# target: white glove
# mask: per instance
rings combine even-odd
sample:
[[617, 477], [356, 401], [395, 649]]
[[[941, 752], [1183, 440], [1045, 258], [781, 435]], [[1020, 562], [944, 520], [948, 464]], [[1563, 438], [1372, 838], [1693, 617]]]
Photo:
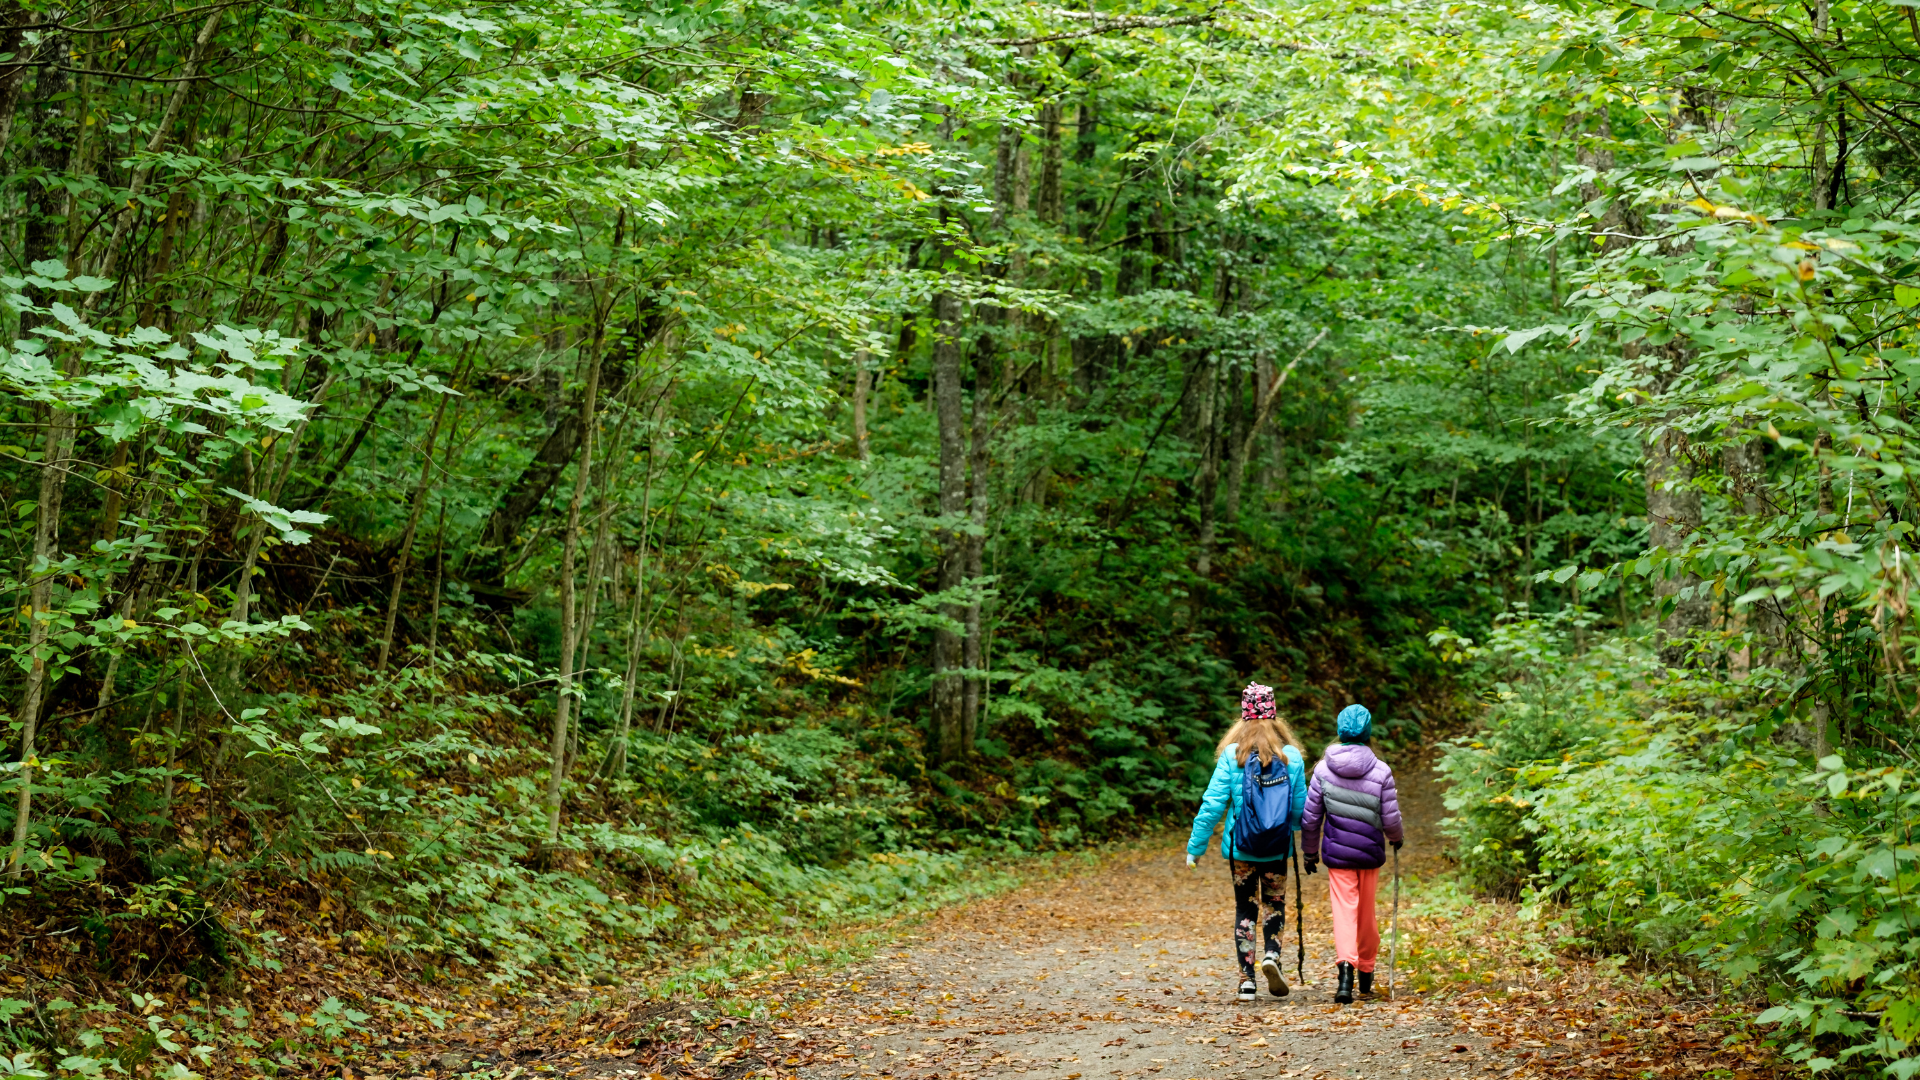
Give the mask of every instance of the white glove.
[[1190, 853], [1186, 855], [1186, 865], [1193, 868], [1196, 864], [1195, 856]]

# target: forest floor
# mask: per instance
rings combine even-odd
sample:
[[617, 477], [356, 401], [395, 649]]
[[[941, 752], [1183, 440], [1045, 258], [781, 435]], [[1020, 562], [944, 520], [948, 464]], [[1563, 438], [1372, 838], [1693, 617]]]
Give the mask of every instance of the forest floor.
[[[509, 1038], [472, 1037], [461, 1054], [407, 1054], [417, 1065], [360, 1077], [445, 1076], [455, 1064], [503, 1078], [534, 1075], [695, 1080], [978, 1080], [1026, 1075], [1057, 1080], [1229, 1080], [1240, 1077], [1439, 1080], [1474, 1077], [1687, 1078], [1738, 1080], [1786, 1075], [1742, 1020], [1754, 1011], [1738, 1003], [1694, 997], [1684, 980], [1554, 951], [1553, 934], [1509, 905], [1472, 899], [1433, 881], [1443, 871], [1435, 825], [1445, 813], [1431, 783], [1403, 769], [1403, 801], [1411, 828], [1404, 853], [1398, 1000], [1375, 999], [1344, 1007], [1331, 1002], [1334, 961], [1324, 873], [1305, 879], [1306, 981], [1286, 997], [1238, 1003], [1226, 864], [1211, 852], [1195, 870], [1184, 867], [1181, 836], [1165, 835], [1110, 853], [1085, 868], [936, 915], [891, 938], [862, 962], [836, 968], [775, 970], [742, 981], [724, 1012], [713, 1002], [633, 1000], [618, 1010], [554, 1002], [546, 1021], [522, 1013], [491, 1029]], [[1391, 893], [1384, 874], [1380, 909], [1385, 933]], [[1290, 939], [1287, 978], [1295, 983]]]

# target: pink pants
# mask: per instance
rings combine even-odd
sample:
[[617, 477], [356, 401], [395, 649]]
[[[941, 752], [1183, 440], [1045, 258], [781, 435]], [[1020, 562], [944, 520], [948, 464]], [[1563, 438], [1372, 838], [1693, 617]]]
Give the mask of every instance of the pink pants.
[[1354, 964], [1360, 972], [1374, 972], [1379, 946], [1379, 934], [1375, 913], [1375, 899], [1380, 869], [1359, 870], [1327, 868], [1337, 959], [1341, 962]]

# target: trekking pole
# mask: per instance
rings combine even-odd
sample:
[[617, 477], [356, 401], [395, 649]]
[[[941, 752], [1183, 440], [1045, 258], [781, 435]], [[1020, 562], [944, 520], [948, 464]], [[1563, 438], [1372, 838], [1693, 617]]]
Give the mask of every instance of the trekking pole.
[[1398, 847], [1393, 848], [1393, 889], [1389, 961], [1389, 976], [1388, 985], [1390, 1001], [1397, 1001], [1397, 926], [1399, 895]]
[[1298, 943], [1296, 977], [1299, 984], [1304, 986], [1304, 917], [1303, 896], [1299, 847], [1296, 842], [1293, 853], [1294, 875], [1296, 887], [1296, 916], [1298, 935]]

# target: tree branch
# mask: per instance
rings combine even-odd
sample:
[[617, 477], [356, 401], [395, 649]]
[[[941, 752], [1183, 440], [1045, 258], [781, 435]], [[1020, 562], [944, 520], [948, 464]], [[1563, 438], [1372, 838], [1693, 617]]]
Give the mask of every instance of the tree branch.
[[1025, 46], [1134, 30], [1205, 24], [1214, 21], [1220, 5], [1216, 5], [1203, 14], [1171, 17], [1124, 17], [1106, 21], [1092, 13], [1055, 9], [1049, 14], [1062, 18], [1091, 22], [1091, 26], [1087, 29], [1034, 37], [991, 39], [986, 44], [1002, 46]]

